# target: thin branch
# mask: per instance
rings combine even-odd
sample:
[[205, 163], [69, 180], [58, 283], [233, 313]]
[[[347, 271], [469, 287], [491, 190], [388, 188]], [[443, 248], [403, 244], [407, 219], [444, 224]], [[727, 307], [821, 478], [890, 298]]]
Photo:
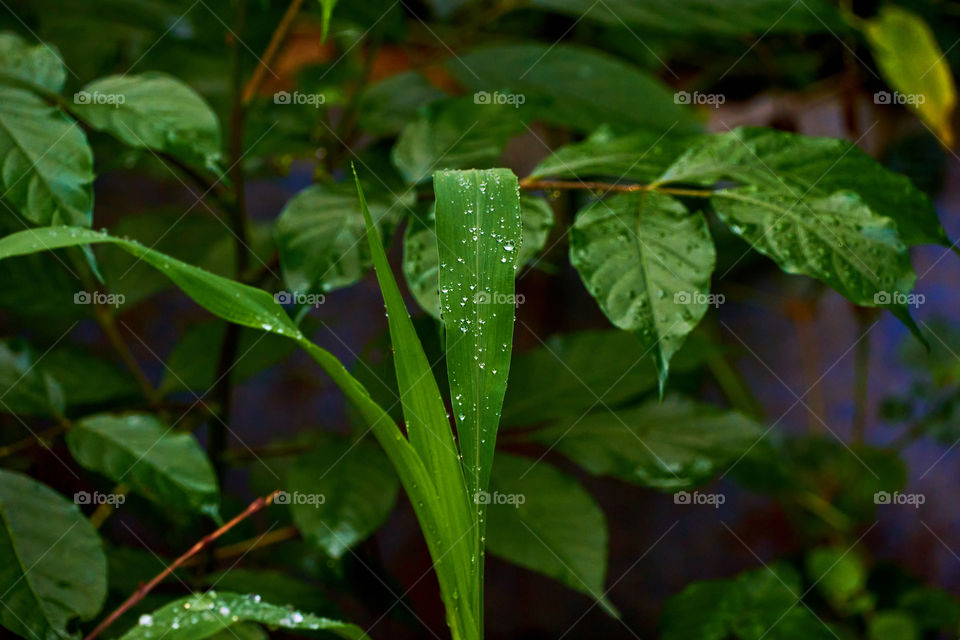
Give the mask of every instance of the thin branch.
[[[299, 529], [294, 525], [290, 525], [253, 538], [217, 548], [213, 554], [214, 560], [222, 560], [245, 555], [249, 551], [296, 538], [300, 535]], [[194, 557], [184, 563], [184, 567], [192, 566], [200, 563], [200, 558]]]
[[242, 96], [242, 103], [247, 104], [252, 100], [262, 83], [265, 73], [269, 70], [269, 66], [274, 60], [279, 49], [289, 32], [295, 17], [299, 11], [303, 0], [292, 0], [273, 33], [266, 49], [260, 60], [260, 64], [255, 69], [249, 80], [244, 88]]
[[165, 569], [149, 581], [140, 587], [123, 603], [116, 609], [87, 636], [84, 640], [92, 640], [98, 636], [116, 620], [140, 601], [154, 588], [190, 559], [245, 519], [269, 505], [273, 502], [279, 491], [279, 489], [266, 496], [259, 498], [246, 507], [243, 511], [217, 530], [206, 536], [193, 545], [188, 551], [176, 559]]
[[689, 189], [665, 187], [657, 185], [625, 184], [627, 185], [589, 181], [537, 180], [527, 178], [520, 181], [520, 187], [529, 190], [572, 190], [577, 189], [604, 192], [631, 192], [654, 191], [667, 194], [697, 197], [709, 197], [715, 193], [711, 190]]

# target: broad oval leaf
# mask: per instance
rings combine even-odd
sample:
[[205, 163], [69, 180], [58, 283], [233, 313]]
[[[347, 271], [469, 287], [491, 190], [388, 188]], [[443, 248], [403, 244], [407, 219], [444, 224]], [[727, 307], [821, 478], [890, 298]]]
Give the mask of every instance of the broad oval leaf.
[[441, 316], [446, 329], [446, 349], [450, 390], [469, 490], [472, 494], [485, 488], [489, 477], [511, 359], [515, 310], [515, 274], [523, 239], [517, 178], [509, 169], [480, 171], [442, 171], [435, 174], [437, 240], [440, 263], [439, 279]]
[[74, 111], [94, 128], [108, 132], [130, 146], [169, 154], [189, 164], [196, 164], [216, 171], [220, 158], [220, 127], [215, 113], [199, 94], [180, 80], [158, 71], [135, 75], [118, 75], [101, 78], [87, 85], [74, 96]]
[[932, 130], [949, 150], [953, 145], [955, 138], [951, 120], [957, 104], [956, 88], [949, 64], [930, 27], [922, 18], [902, 7], [888, 4], [881, 7], [877, 18], [866, 21], [864, 30], [877, 66], [894, 93], [882, 92], [875, 94], [874, 102], [899, 105], [902, 98]]
[[26, 90], [0, 85], [0, 165], [3, 169], [0, 175], [4, 199], [28, 220], [38, 225], [60, 224], [90, 226], [92, 219], [93, 198], [92, 183], [94, 178], [92, 153], [81, 127], [61, 112]]
[[356, 625], [311, 614], [264, 602], [260, 596], [255, 594], [244, 595], [227, 592], [212, 591], [178, 599], [153, 612], [140, 616], [139, 623], [122, 636], [121, 640], [202, 640], [228, 628], [237, 622], [254, 622], [291, 631], [308, 633], [323, 630], [349, 640], [365, 640], [367, 635]]
[[447, 63], [448, 70], [471, 91], [482, 92], [477, 99], [493, 101], [496, 93], [508, 91], [514, 96], [524, 96], [520, 110], [557, 125], [585, 132], [594, 131], [599, 124], [608, 124], [615, 131], [623, 133], [641, 128], [675, 133], [696, 131], [701, 128], [693, 111], [675, 101], [672, 90], [638, 68], [606, 54], [580, 46], [553, 44], [522, 44], [485, 47], [455, 58]]
[[389, 77], [371, 85], [364, 91], [358, 106], [358, 117], [360, 125], [365, 133], [386, 136], [399, 134], [408, 123], [416, 119], [418, 110], [427, 105], [446, 96], [444, 92], [430, 83], [424, 75], [414, 71], [405, 71]]
[[580, 212], [571, 231], [570, 258], [586, 286], [614, 326], [636, 333], [647, 351], [653, 355], [658, 364], [661, 392], [666, 382], [670, 359], [708, 309], [710, 278], [715, 264], [716, 254], [706, 221], [701, 214], [688, 212], [677, 199], [655, 192], [618, 195], [595, 203]]
[[[364, 223], [353, 185], [346, 183], [312, 185], [299, 192], [287, 203], [276, 222], [275, 233], [284, 280], [292, 292], [305, 292], [319, 289], [327, 291], [351, 285], [359, 281], [372, 265], [369, 248], [364, 239]], [[406, 192], [401, 197], [385, 196], [369, 201], [371, 213], [382, 236], [388, 237], [406, 209], [414, 203], [414, 192]]]
[[199, 444], [191, 434], [176, 432], [153, 415], [135, 413], [120, 415], [103, 414], [87, 417], [75, 423], [67, 433], [66, 440], [71, 453], [80, 465], [87, 469], [101, 473], [115, 482], [128, 484], [132, 490], [173, 511], [198, 511], [219, 520], [219, 491], [214, 470]]
[[352, 547], [370, 535], [386, 521], [396, 502], [398, 486], [397, 478], [381, 449], [363, 441], [352, 443], [343, 438], [329, 436], [320, 439], [317, 450], [297, 458], [287, 473], [286, 480], [287, 495], [294, 521], [305, 538], [321, 548], [333, 558], [340, 558]]
[[30, 44], [17, 34], [6, 32], [0, 35], [0, 83], [21, 82], [36, 86], [53, 93], [61, 92], [66, 78], [66, 69], [58, 51], [47, 43]]
[[735, 412], [696, 402], [680, 396], [669, 396], [661, 402], [654, 400], [635, 407], [618, 410], [599, 409], [584, 416], [578, 414], [555, 422], [549, 427], [535, 433], [533, 438], [542, 444], [563, 454], [593, 474], [610, 476], [634, 484], [669, 491], [694, 487], [707, 481], [756, 445], [763, 436], [763, 431], [757, 423]]
[[64, 395], [61, 385], [43, 366], [38, 366], [38, 360], [33, 351], [26, 342], [16, 339], [0, 340], [0, 410], [19, 415], [54, 417], [62, 416], [65, 403]]
[[103, 604], [107, 591], [106, 560], [97, 532], [76, 505], [47, 487], [22, 474], [0, 470], [0, 581], [4, 605], [0, 610], [0, 624], [22, 637], [46, 640], [71, 637], [68, 626], [74, 618], [89, 619], [98, 613]]
[[674, 163], [657, 182], [690, 182], [709, 185], [724, 180], [732, 180], [743, 186], [763, 187], [764, 191], [781, 193], [798, 201], [829, 196], [842, 189], [856, 192], [872, 212], [895, 221], [901, 236], [907, 244], [951, 244], [939, 221], [936, 210], [928, 196], [914, 186], [906, 176], [890, 171], [850, 142], [832, 138], [806, 136], [760, 128], [738, 128], [727, 133], [705, 136]]
[[718, 191], [711, 199], [718, 216], [738, 235], [744, 238], [756, 249], [771, 258], [786, 272], [807, 275], [823, 281], [849, 300], [861, 306], [895, 306], [898, 296], [904, 296], [912, 290], [915, 278], [907, 251], [892, 220], [876, 214], [854, 192], [837, 192], [827, 197], [805, 197], [801, 199], [778, 192], [770, 192], [757, 187]]
[[[436, 233], [435, 207], [432, 207], [427, 217], [411, 219], [404, 238], [403, 270], [408, 286], [421, 307], [434, 318], [440, 319], [439, 264], [439, 255]], [[520, 198], [522, 225], [522, 240], [517, 261], [518, 266], [526, 265], [543, 248], [554, 222], [553, 211], [548, 203], [541, 198], [523, 194]]]
[[610, 615], [617, 615], [615, 609], [605, 596], [608, 533], [604, 514], [593, 498], [576, 479], [541, 461], [500, 453], [496, 458], [489, 491], [479, 494], [479, 501], [487, 503], [487, 546], [490, 553], [513, 563], [556, 579], [568, 587], [594, 598]]

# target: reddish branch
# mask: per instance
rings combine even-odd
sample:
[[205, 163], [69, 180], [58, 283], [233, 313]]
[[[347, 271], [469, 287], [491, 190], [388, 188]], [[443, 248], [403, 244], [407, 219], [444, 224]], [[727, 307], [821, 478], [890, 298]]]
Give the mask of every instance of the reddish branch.
[[242, 99], [244, 104], [249, 103], [256, 93], [263, 81], [264, 75], [275, 58], [281, 45], [290, 31], [293, 21], [302, 4], [302, 0], [292, 0], [282, 18], [271, 37], [270, 41], [258, 65], [252, 74], [244, 89]]
[[149, 593], [155, 587], [190, 559], [224, 534], [248, 517], [272, 503], [279, 492], [278, 490], [266, 496], [259, 498], [246, 507], [246, 509], [215, 531], [209, 534], [197, 542], [185, 553], [179, 557], [160, 573], [149, 581], [141, 586], [122, 604], [115, 610], [88, 635], [84, 640], [92, 640], [98, 636], [115, 621]]
[[533, 190], [571, 190], [576, 189], [591, 190], [601, 192], [627, 192], [656, 191], [669, 194], [702, 197], [708, 197], [713, 193], [708, 190], [689, 189], [665, 187], [654, 184], [649, 185], [635, 184], [619, 184], [574, 180], [576, 181], [552, 180], [537, 180], [528, 178], [521, 180], [519, 186], [524, 189]]

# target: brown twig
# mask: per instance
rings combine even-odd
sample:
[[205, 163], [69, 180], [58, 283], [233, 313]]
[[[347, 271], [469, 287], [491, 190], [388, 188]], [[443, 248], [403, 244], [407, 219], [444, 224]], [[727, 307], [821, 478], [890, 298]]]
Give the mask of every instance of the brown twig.
[[618, 184], [588, 181], [538, 180], [526, 178], [520, 181], [519, 186], [524, 189], [533, 190], [541, 189], [546, 190], [566, 190], [579, 189], [603, 192], [631, 192], [654, 191], [670, 194], [698, 197], [710, 197], [714, 192], [710, 190], [689, 189], [665, 187], [654, 184], [649, 185], [635, 184], [628, 184], [624, 185]]
[[153, 589], [187, 561], [249, 516], [259, 511], [273, 502], [279, 492], [279, 489], [266, 496], [259, 498], [246, 507], [246, 509], [215, 531], [209, 534], [197, 542], [185, 553], [172, 562], [168, 567], [149, 581], [141, 586], [122, 604], [116, 609], [87, 636], [84, 640], [92, 640], [98, 636], [115, 621], [149, 593]]
[[292, 0], [272, 35], [267, 47], [260, 59], [260, 63], [255, 69], [243, 90], [242, 100], [245, 105], [251, 101], [262, 83], [265, 73], [276, 56], [282, 43], [288, 34], [295, 18], [302, 4], [302, 0]]
[[[293, 539], [300, 535], [299, 529], [292, 524], [260, 536], [217, 548], [213, 554], [214, 560], [221, 560], [241, 556], [252, 550]], [[186, 567], [198, 564], [202, 559], [195, 557], [187, 561], [182, 566]]]

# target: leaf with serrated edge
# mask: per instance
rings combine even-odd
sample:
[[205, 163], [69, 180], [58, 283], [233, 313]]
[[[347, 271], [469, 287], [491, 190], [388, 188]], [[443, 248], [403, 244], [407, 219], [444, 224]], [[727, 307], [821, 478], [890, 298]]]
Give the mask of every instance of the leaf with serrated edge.
[[676, 198], [653, 192], [622, 194], [593, 204], [580, 212], [571, 231], [570, 256], [584, 283], [614, 325], [637, 334], [646, 352], [652, 354], [658, 365], [661, 394], [666, 384], [670, 359], [707, 311], [710, 279], [715, 264], [716, 254], [706, 221], [701, 214], [689, 212]]

